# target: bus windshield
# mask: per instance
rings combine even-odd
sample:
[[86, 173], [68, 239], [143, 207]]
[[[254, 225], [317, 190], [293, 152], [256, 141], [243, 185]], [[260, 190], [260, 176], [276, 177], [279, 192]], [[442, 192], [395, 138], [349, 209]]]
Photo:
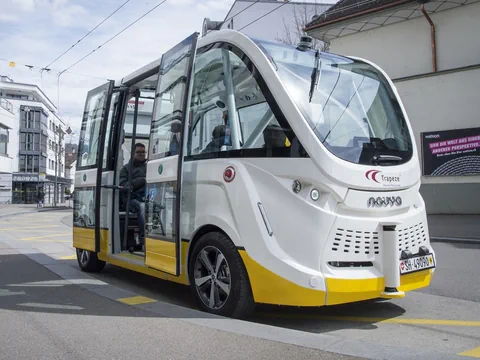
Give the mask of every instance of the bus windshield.
[[256, 39], [252, 39], [269, 58], [290, 95], [319, 139], [330, 152], [344, 160], [358, 164], [371, 165], [394, 165], [407, 162], [412, 156], [412, 142], [405, 118], [396, 97], [384, 76], [377, 69], [366, 63], [327, 53], [320, 53], [317, 70], [318, 78], [316, 87], [310, 97], [312, 74], [316, 63], [315, 50], [302, 51], [293, 46]]

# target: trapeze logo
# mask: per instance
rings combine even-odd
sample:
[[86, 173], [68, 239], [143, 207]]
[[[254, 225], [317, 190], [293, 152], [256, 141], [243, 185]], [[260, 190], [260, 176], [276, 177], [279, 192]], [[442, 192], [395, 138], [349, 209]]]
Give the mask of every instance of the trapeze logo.
[[400, 185], [400, 176], [394, 175], [387, 175], [379, 174], [382, 172], [378, 170], [370, 170], [365, 173], [365, 177], [369, 180], [373, 181], [379, 184], [382, 184], [388, 186], [396, 186]]
[[366, 172], [365, 175], [367, 179], [374, 181], [378, 183], [380, 183], [376, 178], [380, 171], [376, 170], [370, 170]]

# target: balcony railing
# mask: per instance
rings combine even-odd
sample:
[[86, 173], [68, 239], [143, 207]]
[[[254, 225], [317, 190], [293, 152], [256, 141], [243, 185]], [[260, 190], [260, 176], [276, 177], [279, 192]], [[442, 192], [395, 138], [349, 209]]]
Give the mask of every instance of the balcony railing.
[[0, 98], [0, 106], [6, 110], [13, 114], [13, 104], [9, 102], [9, 101], [4, 98]]

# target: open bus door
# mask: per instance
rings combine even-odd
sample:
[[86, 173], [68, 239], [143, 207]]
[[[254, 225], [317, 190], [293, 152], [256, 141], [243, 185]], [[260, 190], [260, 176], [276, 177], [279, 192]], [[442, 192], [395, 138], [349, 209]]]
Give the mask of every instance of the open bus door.
[[80, 262], [87, 262], [92, 253], [99, 253], [103, 226], [101, 221], [102, 203], [102, 170], [104, 162], [104, 156], [108, 119], [114, 82], [110, 81], [88, 92], [84, 110], [79, 144], [75, 184], [73, 227], [73, 247], [77, 249], [77, 256]]
[[[149, 160], [147, 164], [146, 188], [146, 217], [145, 262], [146, 266], [178, 276], [181, 271], [181, 239], [180, 222], [182, 191], [182, 177], [184, 140], [187, 127], [190, 92], [194, 59], [197, 45], [198, 33], [194, 33], [178, 44], [163, 55], [160, 66], [155, 100], [150, 138]], [[155, 217], [163, 217], [163, 226], [154, 229], [149, 224], [155, 223]]]

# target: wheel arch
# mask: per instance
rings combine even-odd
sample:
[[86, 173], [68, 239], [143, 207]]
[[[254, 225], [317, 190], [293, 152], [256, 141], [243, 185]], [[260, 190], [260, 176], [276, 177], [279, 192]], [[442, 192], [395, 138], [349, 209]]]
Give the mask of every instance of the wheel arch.
[[191, 239], [188, 244], [187, 253], [185, 257], [185, 269], [187, 281], [190, 286], [190, 281], [188, 280], [190, 257], [191, 259], [191, 254], [195, 245], [202, 236], [208, 233], [213, 232], [218, 232], [223, 234], [229, 238], [233, 242], [237, 248], [240, 246], [239, 241], [240, 238], [236, 232], [225, 224], [219, 224], [215, 221], [213, 222], [205, 223], [197, 228], [192, 234]]

